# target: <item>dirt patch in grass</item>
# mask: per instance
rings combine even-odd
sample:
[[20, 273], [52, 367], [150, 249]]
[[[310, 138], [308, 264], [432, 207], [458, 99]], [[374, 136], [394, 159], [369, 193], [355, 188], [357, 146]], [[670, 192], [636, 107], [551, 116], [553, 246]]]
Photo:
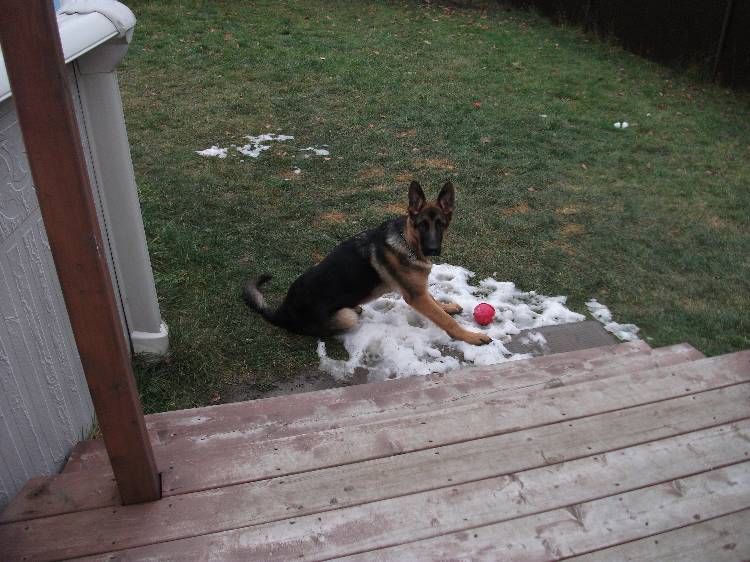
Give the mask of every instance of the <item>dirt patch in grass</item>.
[[346, 219], [346, 215], [338, 211], [331, 211], [320, 214], [320, 220], [325, 222], [339, 224], [343, 223]]
[[372, 189], [379, 192], [386, 192], [391, 190], [391, 189], [388, 185], [384, 184], [377, 184], [373, 186], [372, 185]]
[[410, 183], [414, 178], [414, 174], [410, 172], [400, 172], [395, 178], [395, 180], [401, 183]]
[[575, 250], [567, 241], [554, 240], [552, 241], [548, 241], [544, 243], [544, 247], [548, 249], [552, 248], [558, 250], [564, 254], [571, 256], [575, 256], [577, 252]]
[[528, 214], [531, 210], [527, 202], [522, 202], [521, 204], [511, 207], [505, 209], [501, 212], [505, 216], [512, 216], [518, 214]]
[[358, 174], [358, 178], [364, 180], [374, 179], [378, 178], [382, 178], [385, 174], [384, 168], [381, 166], [375, 166], [361, 170]]
[[424, 158], [416, 161], [416, 165], [420, 168], [424, 168], [435, 169], [445, 171], [451, 171], [456, 169], [456, 166], [449, 160], [445, 158]]
[[383, 211], [387, 214], [392, 215], [406, 215], [406, 207], [404, 203], [390, 203], [383, 207]]
[[555, 212], [557, 215], [561, 215], [565, 216], [577, 214], [582, 211], [582, 207], [576, 204], [571, 204], [556, 209]]
[[575, 223], [571, 223], [565, 225], [562, 230], [563, 235], [567, 237], [579, 236], [580, 235], [585, 234], [586, 230], [584, 226], [580, 224]]
[[408, 130], [402, 131], [396, 134], [397, 139], [398, 138], [415, 138], [417, 131], [413, 128]]

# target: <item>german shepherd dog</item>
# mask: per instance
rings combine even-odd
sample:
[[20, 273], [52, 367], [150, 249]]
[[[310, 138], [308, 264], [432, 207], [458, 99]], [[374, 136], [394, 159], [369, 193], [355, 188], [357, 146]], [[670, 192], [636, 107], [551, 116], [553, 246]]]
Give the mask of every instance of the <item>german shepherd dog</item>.
[[247, 283], [244, 289], [245, 303], [270, 323], [295, 333], [320, 337], [343, 332], [356, 326], [361, 305], [389, 292], [399, 291], [407, 303], [448, 333], [452, 338], [476, 345], [488, 344], [492, 339], [483, 333], [467, 331], [449, 315], [460, 313], [462, 308], [454, 303], [438, 303], [428, 291], [428, 278], [432, 265], [427, 257], [440, 255], [444, 233], [450, 223], [455, 206], [455, 189], [449, 181], [445, 184], [434, 202], [428, 202], [419, 183], [412, 180], [408, 193], [408, 211], [406, 215], [387, 221], [375, 228], [363, 232], [341, 243], [322, 261], [305, 272], [292, 283], [282, 304], [274, 311], [267, 305], [259, 288], [272, 278], [267, 274]]

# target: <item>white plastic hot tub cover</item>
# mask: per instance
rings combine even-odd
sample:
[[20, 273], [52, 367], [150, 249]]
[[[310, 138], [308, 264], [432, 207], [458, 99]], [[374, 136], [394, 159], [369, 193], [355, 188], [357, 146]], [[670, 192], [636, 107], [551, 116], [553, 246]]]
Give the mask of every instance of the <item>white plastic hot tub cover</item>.
[[60, 13], [69, 14], [83, 14], [96, 12], [101, 14], [110, 20], [117, 30], [120, 37], [125, 37], [128, 42], [130, 42], [136, 21], [134, 14], [128, 7], [121, 3], [114, 0], [70, 0], [61, 7]]

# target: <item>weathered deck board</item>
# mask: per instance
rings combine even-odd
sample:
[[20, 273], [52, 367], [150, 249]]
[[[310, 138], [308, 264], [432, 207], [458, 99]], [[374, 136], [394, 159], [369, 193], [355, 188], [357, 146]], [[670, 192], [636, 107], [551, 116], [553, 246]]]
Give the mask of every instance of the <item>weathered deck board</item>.
[[578, 562], [671, 562], [730, 562], [750, 559], [750, 508], [740, 511], [649, 537], [569, 559]]
[[[586, 384], [519, 391], [467, 406], [444, 409], [382, 422], [247, 444], [218, 436], [189, 446], [157, 449], [157, 462], [162, 472], [163, 494], [169, 496], [357, 462], [471, 440], [619, 409], [744, 382], [750, 380], [750, 351], [675, 366], [591, 381]], [[21, 496], [23, 505], [14, 506], [15, 513], [41, 513], [33, 504], [42, 505], [44, 509], [63, 508], [63, 512], [112, 505], [113, 483], [109, 474], [74, 473], [57, 476], [46, 483], [45, 494], [33, 493]], [[57, 479], [64, 483], [64, 489], [54, 485]]]
[[[248, 404], [232, 405], [226, 418], [215, 407], [208, 421], [180, 412], [174, 437], [166, 425], [158, 430], [157, 456], [168, 496], [157, 502], [123, 507], [116, 504], [110, 472], [96, 462], [96, 446], [86, 442], [72, 457], [69, 471], [55, 478], [37, 479], [2, 517], [11, 523], [0, 523], [1, 560], [81, 559], [86, 560], [315, 560], [339, 558], [354, 560], [535, 560], [576, 556], [583, 560], [750, 560], [750, 540], [744, 535], [750, 514], [750, 351], [703, 360], [688, 346], [658, 351], [636, 346], [594, 356], [547, 363], [542, 371], [525, 361], [498, 378], [479, 371], [452, 382], [420, 380], [368, 398], [366, 385], [349, 396], [325, 394], [321, 408], [315, 409], [315, 395], [304, 397], [287, 417], [262, 400], [257, 412]], [[265, 427], [238, 434], [224, 425], [242, 419]]]
[[671, 531], [569, 559], [576, 562], [732, 562], [750, 559], [750, 508], [741, 511], [684, 527]]
[[[154, 504], [92, 510], [0, 527], [0, 543], [16, 541], [16, 548], [38, 560], [82, 555], [103, 550], [113, 542], [119, 549], [221, 531], [322, 512], [513, 473], [633, 446], [741, 419], [749, 415], [750, 383], [581, 419], [420, 452], [286, 477], [178, 496]], [[692, 436], [684, 434], [676, 443], [690, 443]], [[435, 451], [440, 451], [440, 463], [435, 462]], [[732, 439], [721, 444], [726, 447], [737, 441]], [[195, 519], [195, 513], [207, 514], [205, 518]], [[40, 543], [36, 537], [44, 537], [48, 540]]]
[[354, 400], [389, 400], [394, 396], [406, 392], [431, 389], [436, 386], [460, 384], [469, 380], [492, 379], [508, 375], [525, 385], [523, 378], [541, 372], [554, 377], [582, 367], [586, 362], [594, 362], [597, 367], [607, 366], [611, 360], [624, 356], [630, 356], [653, 351], [644, 341], [537, 357], [527, 360], [459, 370], [447, 373], [438, 373], [420, 377], [408, 377], [386, 381], [320, 391], [315, 393], [315, 404], [309, 404], [308, 396], [298, 394], [271, 398], [256, 402], [252, 414], [239, 403], [210, 406], [201, 409], [197, 417], [194, 410], [180, 410], [147, 415], [147, 427], [154, 431], [181, 432], [199, 425], [210, 431], [210, 423], [217, 422], [222, 425], [228, 422], [240, 424], [262, 422], [260, 415], [275, 417], [280, 415], [283, 420], [296, 419], [298, 411], [309, 408], [309, 414], [314, 414], [316, 409], [322, 407], [336, 408]]
[[497, 372], [491, 367], [469, 369], [444, 375], [448, 381], [434, 383], [417, 389], [393, 391], [384, 386], [381, 393], [358, 399], [349, 399], [331, 404], [320, 403], [316, 394], [310, 393], [303, 400], [314, 405], [315, 414], [298, 416], [294, 411], [279, 412], [269, 420], [247, 419], [248, 413], [255, 410], [245, 407], [245, 419], [224, 418], [192, 426], [180, 432], [173, 430], [160, 441], [167, 446], [181, 440], [196, 440], [219, 432], [228, 437], [232, 434], [246, 442], [264, 440], [378, 421], [444, 407], [454, 407], [494, 398], [502, 394], [527, 390], [535, 386], [577, 384], [598, 378], [604, 378], [636, 371], [675, 365], [702, 358], [702, 354], [692, 347], [681, 345], [620, 355], [608, 354], [584, 360], [571, 357], [567, 361], [540, 368], [529, 361], [521, 363], [514, 369], [506, 368]]
[[[408, 553], [399, 552], [398, 560], [429, 559], [409, 553], [407, 544], [421, 539], [437, 541], [430, 549], [431, 557], [447, 548], [471, 546], [471, 552], [450, 551], [450, 557], [476, 556], [481, 551], [473, 545], [482, 541], [463, 542], [446, 533], [467, 532], [492, 537], [484, 542], [495, 547], [514, 541], [520, 549], [512, 555], [537, 551], [540, 555], [531, 559], [585, 552], [585, 546], [601, 547], [613, 544], [609, 537], [630, 540], [685, 524], [693, 518], [713, 517], [750, 506], [750, 462], [729, 465], [743, 460], [750, 445], [750, 422], [724, 426], [557, 465], [323, 513], [113, 553], [114, 560], [205, 560], [211, 556], [227, 560], [320, 560], [404, 544]], [[504, 548], [488, 559], [503, 559]], [[625, 521], [631, 513], [636, 515], [637, 524]], [[648, 510], [648, 524], [638, 516]], [[529, 519], [525, 516], [542, 513]]]
[[685, 364], [590, 381], [585, 384], [513, 392], [466, 406], [440, 409], [397, 419], [249, 444], [219, 436], [185, 446], [158, 449], [157, 458], [162, 466], [174, 459], [181, 459], [162, 474], [163, 495], [167, 496], [356, 462], [444, 445], [556, 422], [688, 394], [750, 380], [750, 351], [695, 361]]
[[[498, 560], [531, 561], [558, 559], [596, 550], [679, 528], [704, 519], [714, 518], [750, 507], [750, 463], [743, 463], [597, 500], [576, 504], [560, 509], [373, 552], [368, 552], [340, 559], [355, 562], [374, 560], [381, 562], [421, 561], [439, 559], [483, 561], [494, 562]], [[226, 556], [224, 560], [242, 560]], [[182, 560], [196, 559], [188, 557]]]
[[102, 439], [87, 439], [76, 444], [69, 454], [67, 461], [63, 469], [63, 473], [76, 472], [93, 468], [94, 466], [109, 471], [111, 470], [110, 462], [105, 449]]
[[[364, 423], [366, 418], [381, 419], [398, 416], [405, 409], [415, 411], [455, 405], [501, 392], [538, 384], [549, 384], [579, 376], [596, 376], [605, 365], [607, 376], [637, 370], [672, 365], [701, 358], [702, 354], [690, 346], [683, 344], [652, 350], [641, 341], [487, 367], [472, 368], [426, 377], [414, 377], [359, 386], [254, 401], [250, 407], [246, 403], [220, 405], [191, 410], [150, 415], [145, 418], [155, 447], [174, 445], [181, 441], [193, 441], [217, 434], [241, 439], [245, 442], [258, 441]], [[90, 469], [98, 463], [109, 463], [101, 442], [94, 441], [78, 450], [71, 470]]]

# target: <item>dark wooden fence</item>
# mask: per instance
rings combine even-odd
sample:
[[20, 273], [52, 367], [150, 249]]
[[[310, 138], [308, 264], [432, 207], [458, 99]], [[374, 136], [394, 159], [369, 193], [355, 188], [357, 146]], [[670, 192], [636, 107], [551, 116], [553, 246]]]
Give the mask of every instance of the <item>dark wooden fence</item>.
[[626, 48], [642, 56], [672, 65], [696, 65], [704, 69], [707, 76], [727, 85], [750, 88], [750, 0], [507, 0], [510, 4], [521, 7], [533, 7], [543, 14], [559, 21], [577, 22], [600, 35], [614, 37]]

